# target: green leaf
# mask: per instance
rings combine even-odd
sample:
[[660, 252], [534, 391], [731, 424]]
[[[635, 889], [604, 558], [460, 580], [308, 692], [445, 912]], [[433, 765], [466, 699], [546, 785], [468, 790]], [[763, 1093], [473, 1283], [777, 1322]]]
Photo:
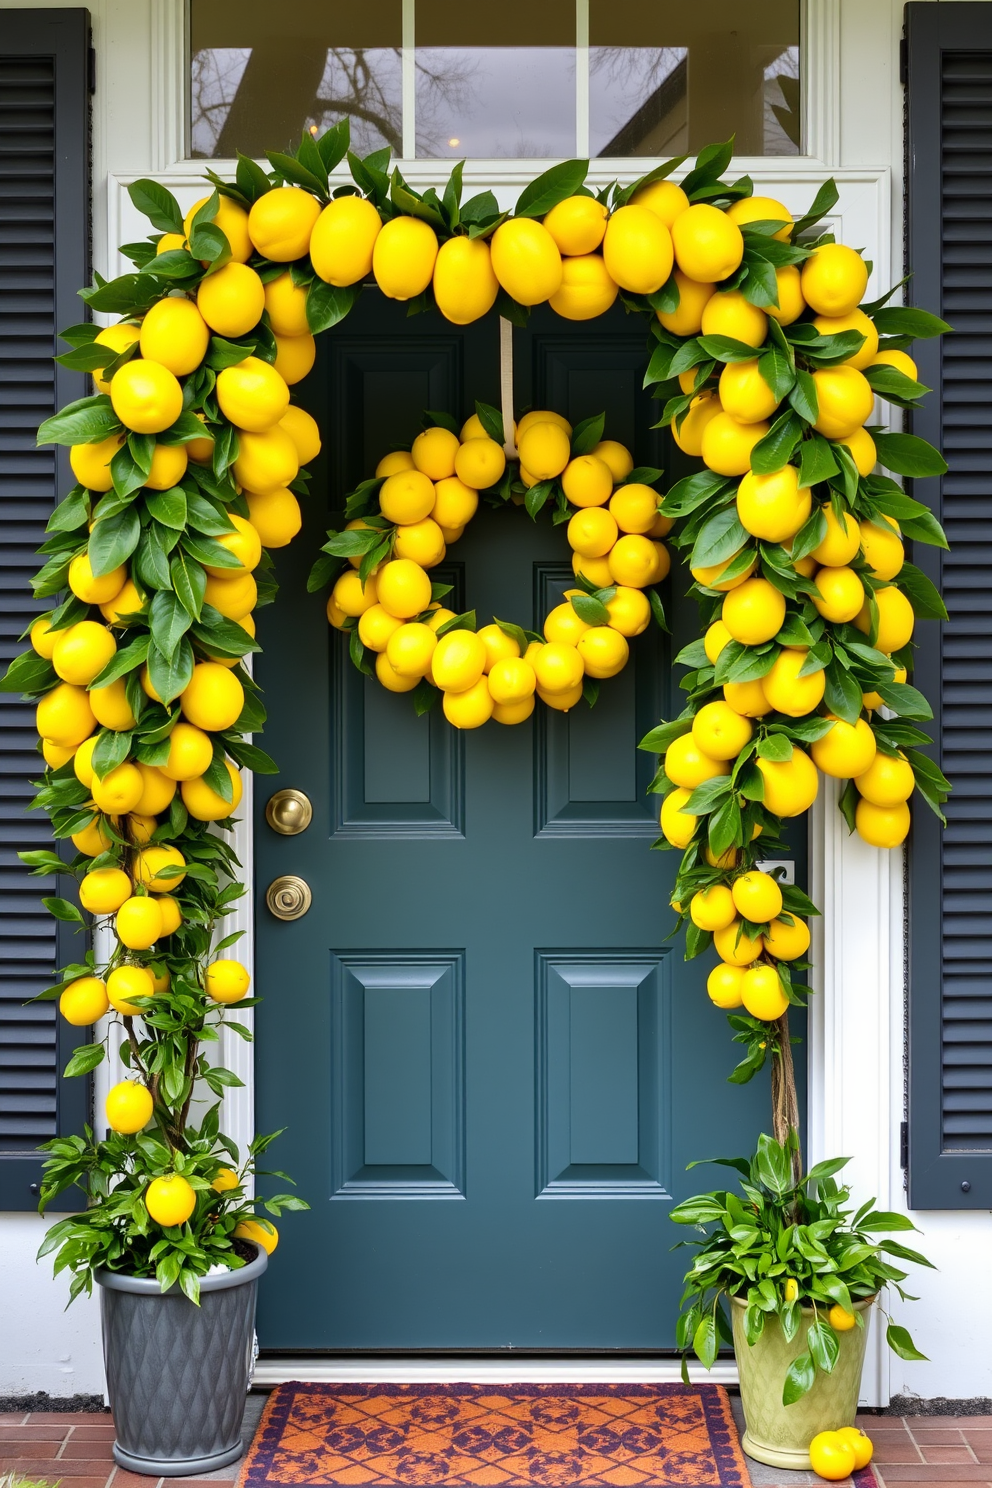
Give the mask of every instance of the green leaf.
[[904, 306], [888, 306], [876, 310], [871, 318], [880, 334], [909, 336], [914, 339], [926, 339], [952, 331], [953, 327], [938, 317], [925, 310]]
[[605, 426], [605, 413], [581, 420], [574, 428], [571, 441], [571, 453], [573, 457], [588, 454], [599, 444], [602, 439]]
[[721, 335], [699, 336], [698, 344], [709, 358], [726, 363], [731, 363], [753, 361], [756, 356], [756, 349], [752, 345]]
[[192, 676], [194, 661], [193, 650], [185, 635], [179, 642], [172, 657], [166, 657], [154, 643], [149, 646], [147, 662], [151, 686], [166, 705], [185, 690]]
[[809, 1351], [817, 1368], [827, 1374], [831, 1373], [836, 1363], [839, 1352], [839, 1343], [835, 1331], [828, 1323], [816, 1321], [809, 1328], [806, 1340]]
[[154, 593], [149, 610], [149, 623], [153, 644], [167, 661], [171, 663], [180, 642], [192, 623], [192, 617], [176, 594], [168, 589]]
[[793, 749], [791, 741], [783, 734], [769, 734], [758, 743], [756, 752], [759, 758], [781, 763], [787, 762], [792, 759]]
[[894, 367], [883, 364], [866, 367], [863, 374], [873, 389], [880, 397], [901, 407], [916, 407], [919, 399], [931, 389], [908, 377]]
[[815, 424], [819, 416], [818, 401], [815, 382], [809, 371], [799, 370], [796, 375], [796, 382], [789, 395], [790, 403], [803, 420], [810, 424]]
[[307, 319], [311, 332], [315, 335], [337, 324], [346, 317], [356, 303], [361, 291], [361, 284], [342, 287], [334, 286], [316, 279], [308, 292], [306, 306]]
[[141, 528], [138, 514], [133, 505], [113, 516], [105, 517], [95, 523], [88, 542], [88, 552], [91, 569], [94, 577], [107, 575], [124, 563], [136, 549], [141, 535]]
[[90, 686], [94, 687], [103, 687], [141, 666], [146, 661], [150, 637], [146, 634], [142, 634], [125, 647], [119, 649], [108, 664]]
[[153, 227], [160, 232], [183, 233], [183, 214], [174, 196], [160, 183], [151, 179], [143, 178], [127, 186], [128, 194], [134, 206], [151, 221]]
[[588, 594], [576, 594], [571, 596], [570, 602], [577, 615], [590, 626], [605, 626], [609, 624], [610, 616], [607, 606], [599, 600]]
[[39, 428], [36, 442], [39, 447], [47, 444], [70, 445], [78, 443], [93, 443], [101, 441], [123, 430], [123, 426], [113, 409], [109, 396], [100, 394], [78, 400], [68, 405], [57, 414], [43, 422]]
[[524, 504], [527, 512], [534, 521], [554, 490], [555, 483], [551, 481], [539, 481], [529, 488], [526, 494]]
[[750, 459], [751, 469], [757, 474], [771, 474], [783, 468], [788, 462], [803, 433], [802, 419], [796, 412], [789, 410], [777, 418], [767, 433], [752, 449]]
[[584, 183], [589, 167], [589, 160], [569, 160], [551, 168], [529, 183], [520, 194], [515, 209], [515, 217], [542, 218], [558, 203], [574, 195]]
[[[794, 538], [791, 547], [791, 560], [796, 563], [811, 553], [824, 541], [828, 534], [827, 520], [824, 507], [815, 502], [809, 517]], [[813, 641], [811, 636], [807, 644]]]
[[693, 192], [701, 186], [706, 186], [719, 179], [730, 163], [733, 156], [734, 138], [732, 137], [727, 141], [709, 145], [705, 147], [697, 154], [695, 166], [685, 177], [682, 182], [682, 188], [691, 199]]
[[918, 1351], [908, 1331], [903, 1327], [894, 1323], [890, 1322], [886, 1331], [886, 1340], [891, 1349], [902, 1359], [913, 1361], [925, 1361], [927, 1357]]
[[51, 915], [59, 921], [70, 923], [84, 924], [83, 917], [78, 907], [60, 896], [44, 897], [41, 902]]
[[466, 629], [474, 632], [477, 628], [477, 615], [474, 609], [455, 616], [438, 626], [436, 632], [439, 638], [451, 631], [459, 629]]
[[876, 684], [873, 690], [877, 691], [884, 704], [902, 717], [924, 721], [931, 719], [933, 715], [931, 706], [925, 696], [916, 688], [906, 683], [885, 682]]
[[92, 754], [92, 767], [97, 779], [102, 780], [128, 758], [132, 742], [132, 735], [128, 732], [119, 732], [104, 729], [100, 734]]
[[302, 187], [323, 201], [327, 200], [326, 176], [322, 179], [302, 165], [292, 156], [279, 152], [266, 151], [266, 155], [274, 170], [283, 180]]
[[824, 703], [829, 710], [848, 723], [855, 724], [860, 714], [862, 705], [860, 684], [835, 658], [825, 667], [825, 684]]
[[82, 1044], [74, 1051], [63, 1072], [63, 1078], [71, 1078], [88, 1074], [102, 1062], [105, 1056], [105, 1045], [101, 1042]]
[[823, 436], [816, 432], [811, 432], [810, 436], [802, 441], [800, 448], [800, 487], [808, 487], [827, 480], [831, 476], [838, 473], [839, 469], [830, 444]]
[[942, 454], [925, 440], [917, 436], [901, 433], [892, 433], [879, 430], [872, 435], [877, 449], [879, 460], [886, 468], [904, 476], [925, 478], [945, 474], [948, 468]]
[[771, 346], [758, 357], [758, 370], [778, 402], [790, 392], [796, 380], [797, 374], [787, 355], [778, 346]]
[[170, 564], [170, 575], [175, 593], [186, 610], [193, 619], [199, 619], [206, 587], [206, 575], [203, 567], [186, 553], [180, 550], [173, 554]]
[[914, 564], [905, 562], [899, 572], [897, 587], [903, 591], [911, 604], [915, 615], [922, 619], [938, 619], [945, 620], [949, 617], [943, 601], [933, 582]]
[[497, 443], [502, 446], [505, 440], [505, 433], [502, 414], [499, 410], [492, 406], [476, 400], [475, 411], [487, 435]]
[[663, 499], [660, 509], [664, 515], [676, 518], [688, 515], [710, 499], [722, 494], [730, 488], [731, 482], [725, 477], [708, 470], [704, 470], [684, 478], [676, 483]]
[[187, 500], [185, 491], [179, 486], [163, 491], [149, 491], [145, 498], [145, 505], [153, 517], [163, 525], [177, 531], [181, 531], [185, 528], [187, 519]]
[[807, 213], [795, 222], [791, 240], [796, 243], [804, 233], [823, 218], [839, 200], [839, 194], [834, 180], [830, 178], [820, 186]]
[[706, 521], [698, 533], [689, 562], [689, 568], [710, 567], [731, 558], [747, 543], [749, 536], [738, 518], [736, 507], [728, 507], [716, 513]]
[[782, 1393], [782, 1404], [787, 1406], [796, 1402], [810, 1390], [815, 1380], [815, 1366], [809, 1352], [804, 1352], [793, 1361], [787, 1372]]
[[60, 681], [50, 661], [40, 656], [31, 649], [14, 658], [0, 683], [0, 692], [27, 694], [45, 693]]
[[693, 1337], [693, 1350], [700, 1361], [708, 1370], [715, 1363], [719, 1346], [714, 1315], [711, 1311], [707, 1311], [700, 1320]]

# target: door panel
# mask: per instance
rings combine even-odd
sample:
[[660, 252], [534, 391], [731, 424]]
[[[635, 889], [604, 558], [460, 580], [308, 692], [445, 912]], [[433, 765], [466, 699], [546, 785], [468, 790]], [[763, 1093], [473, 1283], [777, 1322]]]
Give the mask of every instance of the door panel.
[[[704, 996], [705, 962], [684, 963], [668, 903], [678, 855], [655, 851], [657, 800], [644, 794], [655, 765], [635, 744], [655, 721], [682, 708], [670, 656], [697, 633], [696, 607], [665, 586], [674, 637], [653, 628], [635, 641], [626, 671], [602, 684], [598, 705], [561, 715], [541, 706], [526, 725], [460, 733], [358, 674], [304, 580], [332, 511], [392, 444], [413, 439], [424, 407], [466, 416], [477, 399], [498, 402], [498, 330], [495, 319], [457, 332], [436, 317], [416, 318], [367, 289], [347, 322], [323, 336], [317, 368], [301, 393], [325, 432], [300, 539], [278, 555], [279, 604], [261, 612], [259, 675], [271, 715], [265, 738], [283, 773], [258, 791], [257, 1120], [261, 1131], [287, 1126], [276, 1153], [313, 1209], [283, 1220], [281, 1246], [260, 1293], [261, 1345], [271, 1350], [648, 1349], [671, 1347], [683, 1262], [666, 1215], [701, 1179], [684, 1171], [692, 1158], [746, 1147], [767, 1118], [767, 1079], [732, 1088], [726, 1022]], [[617, 313], [591, 327], [566, 325], [544, 309], [515, 338], [516, 407], [551, 406], [575, 420], [606, 409], [608, 434], [632, 445], [636, 463], [676, 467], [653, 424], [658, 408], [640, 389], [646, 355], [642, 325]], [[482, 506], [443, 568], [464, 607], [538, 629], [571, 578], [564, 532], [517, 509]], [[304, 790], [315, 806], [312, 826], [296, 839], [279, 838], [263, 822], [266, 795], [284, 785]], [[277, 923], [263, 907], [266, 884], [291, 871], [311, 884], [314, 907], [298, 923]]]

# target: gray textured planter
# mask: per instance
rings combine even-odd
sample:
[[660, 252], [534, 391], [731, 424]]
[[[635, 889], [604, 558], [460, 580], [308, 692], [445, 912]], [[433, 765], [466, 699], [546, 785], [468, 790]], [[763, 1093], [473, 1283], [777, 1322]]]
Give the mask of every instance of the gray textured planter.
[[244, 1268], [201, 1279], [201, 1306], [195, 1307], [175, 1285], [163, 1295], [156, 1281], [103, 1270], [95, 1276], [101, 1288], [102, 1332], [109, 1398], [116, 1429], [113, 1457], [125, 1469], [154, 1477], [186, 1477], [220, 1468], [236, 1460], [242, 1453], [241, 1429], [251, 1366], [257, 1283], [267, 1265], [268, 1255], [259, 1247], [257, 1258]]

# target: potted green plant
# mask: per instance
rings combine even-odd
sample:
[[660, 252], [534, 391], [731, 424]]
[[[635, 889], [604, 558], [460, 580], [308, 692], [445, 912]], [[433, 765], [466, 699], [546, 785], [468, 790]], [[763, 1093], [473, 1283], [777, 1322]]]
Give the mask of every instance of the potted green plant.
[[[851, 1159], [838, 1158], [819, 1163], [797, 1181], [791, 1160], [797, 1144], [762, 1135], [753, 1158], [710, 1159], [740, 1173], [739, 1193], [718, 1190], [685, 1200], [671, 1211], [673, 1222], [698, 1227], [704, 1238], [678, 1242], [697, 1249], [687, 1275], [677, 1333], [684, 1364], [689, 1351], [711, 1368], [721, 1341], [734, 1344], [746, 1421], [743, 1449], [756, 1460], [784, 1468], [810, 1468], [809, 1444], [820, 1432], [854, 1424], [871, 1311], [883, 1286], [894, 1286], [903, 1299], [906, 1273], [893, 1264], [894, 1259], [930, 1266], [924, 1255], [880, 1234], [916, 1229], [907, 1216], [876, 1210], [871, 1199], [852, 1214], [849, 1188], [838, 1184], [834, 1177]], [[906, 1329], [888, 1320], [886, 1342], [903, 1359], [922, 1359]]]

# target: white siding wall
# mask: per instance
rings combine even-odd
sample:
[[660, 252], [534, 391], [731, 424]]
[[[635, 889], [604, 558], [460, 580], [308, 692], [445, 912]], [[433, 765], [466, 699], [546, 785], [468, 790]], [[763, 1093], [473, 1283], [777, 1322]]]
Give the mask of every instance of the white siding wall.
[[[855, 1179], [861, 1197], [875, 1192], [888, 1207], [903, 1207], [897, 1137], [903, 1102], [903, 892], [899, 858], [875, 853], [837, 830], [834, 814], [821, 808], [813, 824], [812, 871], [814, 893], [826, 913], [817, 951], [820, 996], [815, 1000], [811, 1033], [810, 1156], [842, 1151], [856, 1154]], [[902, 0], [808, 0], [815, 51], [810, 60], [813, 141], [826, 167], [850, 172], [850, 218], [866, 225], [865, 242], [893, 245], [879, 256], [878, 275], [887, 282], [901, 275], [902, 215], [902, 91], [898, 79], [898, 44], [902, 23]], [[181, 123], [176, 107], [181, 52], [175, 46], [178, 0], [89, 0], [98, 61], [93, 123], [94, 260], [104, 272], [115, 272], [106, 223], [117, 214], [118, 178], [167, 171], [177, 160]], [[872, 1349], [865, 1380], [865, 1403], [881, 1403], [897, 1393], [963, 1398], [992, 1394], [992, 1356], [985, 1344], [992, 1326], [992, 1294], [960, 1285], [961, 1273], [983, 1274], [992, 1239], [992, 1217], [985, 1214], [926, 1214], [919, 1216], [923, 1248], [941, 1269], [913, 1281], [921, 1301], [896, 1309], [931, 1362], [905, 1365], [880, 1348]], [[103, 1390], [97, 1306], [83, 1299], [63, 1314], [67, 1285], [33, 1260], [45, 1226], [36, 1216], [3, 1214], [0, 1218], [0, 1395], [45, 1390], [56, 1396]], [[0, 9], [45, 8], [45, 0], [0, 1]], [[855, 202], [864, 190], [872, 192], [872, 201]], [[509, 191], [512, 166], [501, 184]]]

